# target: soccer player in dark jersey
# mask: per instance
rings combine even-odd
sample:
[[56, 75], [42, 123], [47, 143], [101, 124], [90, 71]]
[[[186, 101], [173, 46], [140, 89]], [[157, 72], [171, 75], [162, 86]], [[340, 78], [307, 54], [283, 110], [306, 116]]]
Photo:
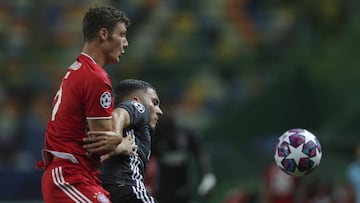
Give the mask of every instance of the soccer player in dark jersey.
[[[155, 203], [154, 198], [150, 196], [144, 185], [144, 176], [150, 156], [151, 142], [151, 134], [155, 128], [159, 119], [162, 114], [159, 98], [155, 89], [152, 85], [145, 81], [132, 79], [127, 79], [122, 81], [115, 87], [115, 107], [113, 113], [113, 122], [115, 131], [123, 131], [123, 134], [135, 138], [135, 142], [137, 146], [137, 155], [129, 155], [113, 153], [110, 157], [102, 162], [100, 172], [100, 177], [106, 190], [110, 192], [111, 196], [111, 201], [114, 203], [126, 202], [127, 203]], [[86, 141], [96, 143], [97, 136], [86, 138]], [[94, 135], [105, 133], [103, 132], [88, 132]]]
[[[156, 174], [147, 174], [148, 176], [155, 176], [155, 185], [148, 185], [154, 189], [155, 196], [160, 203], [188, 203], [194, 201], [193, 186], [192, 177], [201, 177], [197, 191], [198, 195], [205, 200], [209, 198], [216, 183], [216, 178], [213, 172], [209, 156], [203, 147], [198, 132], [184, 125], [180, 125], [177, 119], [177, 111], [179, 104], [177, 99], [167, 99], [163, 104], [164, 111], [166, 112], [156, 129], [152, 143], [152, 159], [156, 166]], [[196, 167], [193, 169], [199, 169], [199, 174], [193, 173], [192, 166], [193, 160]]]
[[42, 190], [44, 202], [58, 203], [65, 202], [99, 202], [103, 203], [110, 202], [108, 193], [102, 186], [97, 175], [101, 155], [111, 152], [120, 144], [123, 138], [121, 134], [114, 136], [102, 136], [102, 145], [94, 150], [86, 151], [83, 147], [82, 139], [87, 137], [86, 129], [97, 131], [112, 131], [111, 117], [113, 108], [112, 87], [109, 77], [103, 68], [107, 64], [118, 63], [128, 44], [126, 36], [129, 19], [123, 12], [111, 6], [103, 5], [91, 7], [84, 16], [82, 25], [84, 38], [84, 45], [81, 53], [67, 71], [53, 100], [51, 116], [47, 126], [45, 138], [45, 147], [42, 152], [43, 159], [37, 163], [37, 167], [45, 170], [42, 179]]

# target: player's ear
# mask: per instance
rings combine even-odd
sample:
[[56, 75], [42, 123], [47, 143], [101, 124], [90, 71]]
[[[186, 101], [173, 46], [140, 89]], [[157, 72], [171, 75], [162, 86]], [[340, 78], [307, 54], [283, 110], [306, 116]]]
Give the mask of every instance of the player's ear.
[[140, 102], [140, 98], [137, 96], [133, 96], [132, 99], [136, 101]]
[[104, 41], [107, 40], [109, 35], [109, 31], [105, 28], [101, 28], [98, 32], [99, 38], [102, 40], [100, 41]]

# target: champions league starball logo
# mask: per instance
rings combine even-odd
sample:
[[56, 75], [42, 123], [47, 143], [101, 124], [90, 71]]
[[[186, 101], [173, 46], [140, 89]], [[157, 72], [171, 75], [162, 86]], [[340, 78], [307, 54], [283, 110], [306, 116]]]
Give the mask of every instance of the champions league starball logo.
[[105, 92], [101, 95], [100, 99], [100, 103], [102, 107], [106, 109], [110, 107], [111, 105], [112, 98], [110, 92]]
[[145, 107], [140, 103], [136, 101], [132, 101], [131, 103], [133, 104], [139, 113], [144, 113], [145, 111]]

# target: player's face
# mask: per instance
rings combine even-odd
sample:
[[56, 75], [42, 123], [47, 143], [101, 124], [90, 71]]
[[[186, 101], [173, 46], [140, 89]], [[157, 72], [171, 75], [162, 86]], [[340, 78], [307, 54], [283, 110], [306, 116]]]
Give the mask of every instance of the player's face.
[[125, 49], [128, 45], [127, 36], [126, 38], [127, 30], [125, 23], [119, 22], [115, 25], [115, 27], [113, 31], [106, 41], [106, 47], [105, 51], [106, 56], [105, 56], [107, 64], [118, 63], [120, 60], [121, 56], [125, 53]]
[[158, 122], [159, 118], [163, 113], [160, 107], [160, 101], [156, 91], [154, 89], [150, 88], [147, 89], [147, 90], [141, 98], [142, 101], [141, 101], [148, 109], [150, 116], [150, 126], [151, 128], [155, 128]]

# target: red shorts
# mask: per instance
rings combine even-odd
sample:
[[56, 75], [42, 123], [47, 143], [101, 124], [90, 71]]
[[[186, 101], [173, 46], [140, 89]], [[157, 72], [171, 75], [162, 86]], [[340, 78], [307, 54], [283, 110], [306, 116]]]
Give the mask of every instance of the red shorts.
[[71, 202], [82, 203], [110, 203], [110, 196], [108, 192], [103, 188], [96, 174], [86, 170], [83, 166], [79, 164], [75, 164], [70, 161], [62, 159], [54, 159], [47, 167], [43, 174], [42, 181], [42, 190], [44, 201], [46, 203], [67, 203]]

